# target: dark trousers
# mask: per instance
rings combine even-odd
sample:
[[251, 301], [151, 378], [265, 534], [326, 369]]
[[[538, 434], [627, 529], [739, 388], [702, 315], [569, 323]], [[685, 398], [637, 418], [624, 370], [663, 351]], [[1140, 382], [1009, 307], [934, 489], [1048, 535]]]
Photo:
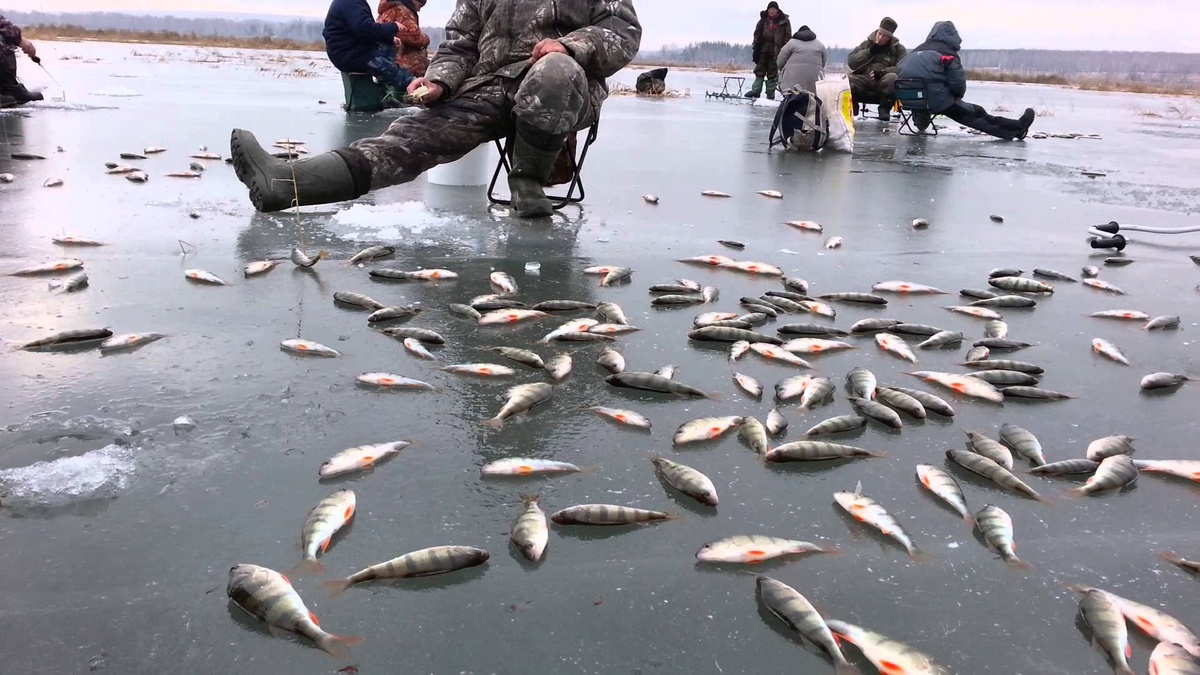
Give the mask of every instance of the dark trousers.
[[[937, 113], [945, 116], [962, 125], [1001, 139], [1012, 140], [1024, 128], [1019, 120], [990, 115], [982, 106], [967, 103], [959, 99], [950, 107]], [[930, 122], [930, 116], [926, 113], [915, 112], [912, 117], [919, 130], [926, 128]]]
[[414, 78], [408, 70], [399, 66], [396, 61], [396, 49], [392, 44], [380, 43], [376, 48], [372, 57], [367, 63], [366, 70], [385, 85], [404, 91]]
[[17, 65], [15, 51], [4, 46], [0, 46], [0, 92], [2, 92], [7, 88], [18, 84], [16, 75], [17, 69]]

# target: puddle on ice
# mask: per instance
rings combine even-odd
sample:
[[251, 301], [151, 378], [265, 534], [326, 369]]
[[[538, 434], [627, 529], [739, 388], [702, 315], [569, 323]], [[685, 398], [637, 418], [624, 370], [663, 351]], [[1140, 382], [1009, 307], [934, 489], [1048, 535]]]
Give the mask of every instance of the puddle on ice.
[[420, 234], [431, 228], [441, 228], [456, 222], [461, 222], [461, 218], [450, 218], [438, 215], [427, 208], [422, 202], [410, 201], [395, 204], [379, 205], [355, 204], [347, 209], [334, 213], [330, 222], [350, 229], [350, 233], [373, 239], [401, 239], [403, 235], [410, 235]]
[[27, 466], [0, 471], [0, 497], [7, 507], [42, 508], [63, 506], [82, 501], [113, 498], [126, 488], [134, 468], [134, 455], [136, 449], [113, 444], [81, 455], [40, 462]]

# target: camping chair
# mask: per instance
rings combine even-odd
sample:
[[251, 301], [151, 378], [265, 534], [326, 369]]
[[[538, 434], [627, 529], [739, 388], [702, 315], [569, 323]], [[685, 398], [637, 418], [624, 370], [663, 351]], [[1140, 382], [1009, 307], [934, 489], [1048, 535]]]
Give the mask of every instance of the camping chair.
[[[581, 174], [588, 151], [597, 138], [599, 121], [597, 120], [590, 127], [582, 148], [576, 158], [576, 144], [570, 143], [576, 137], [568, 138], [568, 143], [563, 146], [565, 151], [556, 162], [556, 171], [552, 173], [552, 178], [557, 171], [559, 163], [564, 161], [563, 156], [570, 176], [569, 180], [552, 182], [553, 185], [569, 183], [569, 188], [564, 196], [547, 195], [551, 201], [554, 209], [558, 210], [569, 204], [578, 204], [585, 199], [585, 191]], [[488, 198], [491, 203], [506, 206], [511, 205], [511, 198], [502, 198], [496, 195], [496, 187], [502, 170], [506, 177], [511, 170], [510, 150], [513, 140], [513, 133], [502, 139], [498, 138], [494, 141], [499, 152], [500, 157], [488, 188]]]
[[384, 99], [387, 90], [375, 81], [369, 73], [349, 73], [342, 71], [341, 76], [343, 81], [345, 101], [343, 107], [346, 112], [376, 113], [381, 111], [385, 108]]
[[[934, 115], [930, 112], [927, 93], [927, 83], [919, 79], [898, 79], [895, 84], [895, 94], [901, 118], [901, 122], [898, 132], [902, 135], [930, 135], [937, 136], [938, 128], [933, 122]], [[930, 121], [928, 129], [924, 130], [917, 129], [912, 120], [913, 113], [922, 113], [928, 116]]]

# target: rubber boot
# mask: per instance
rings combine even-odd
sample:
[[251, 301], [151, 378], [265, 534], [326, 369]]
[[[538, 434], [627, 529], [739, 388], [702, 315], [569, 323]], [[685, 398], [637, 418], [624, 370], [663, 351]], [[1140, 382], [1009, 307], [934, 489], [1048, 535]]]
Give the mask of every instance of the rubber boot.
[[878, 113], [878, 120], [884, 122], [890, 122], [891, 114], [894, 104], [894, 100], [883, 98], [879, 104]]
[[749, 91], [744, 94], [745, 98], [752, 99], [757, 99], [761, 94], [764, 82], [764, 79], [760, 77], [756, 77]]
[[369, 160], [357, 149], [343, 148], [299, 161], [286, 162], [276, 158], [259, 144], [252, 133], [236, 128], [231, 135], [231, 156], [237, 177], [249, 190], [249, 198], [259, 212], [274, 212], [292, 207], [331, 203], [354, 199], [370, 191], [372, 170]]
[[774, 78], [768, 78], [765, 83], [766, 85], [766, 96], [768, 100], [775, 100], [775, 96], [778, 85], [778, 80]]
[[544, 188], [565, 141], [565, 135], [552, 136], [524, 129], [519, 124], [513, 140], [514, 144], [512, 166], [508, 179], [512, 205], [518, 216], [522, 218], [537, 218], [551, 216], [554, 211], [552, 203], [545, 195]]
[[1023, 140], [1026, 136], [1035, 118], [1036, 114], [1032, 108], [1027, 108], [1019, 120], [1020, 127], [1017, 133], [1014, 137], [1014, 140]]

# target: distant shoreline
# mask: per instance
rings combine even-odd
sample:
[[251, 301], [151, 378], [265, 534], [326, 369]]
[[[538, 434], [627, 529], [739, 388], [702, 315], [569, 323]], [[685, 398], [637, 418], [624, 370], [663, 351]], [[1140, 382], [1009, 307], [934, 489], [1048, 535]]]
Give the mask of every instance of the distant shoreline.
[[[149, 45], [156, 44], [201, 47], [324, 52], [324, 42], [305, 42], [273, 38], [243, 38], [219, 36], [205, 36], [167, 32], [88, 29], [75, 26], [29, 26], [22, 32], [31, 40], [79, 42], [97, 41]], [[1068, 77], [1056, 74], [1020, 73], [984, 69], [968, 71], [968, 79], [972, 81], [1035, 84], [1072, 88], [1080, 90], [1200, 97], [1200, 88], [1194, 86], [1081, 77]], [[687, 70], [730, 74], [750, 70], [746, 67], [735, 65], [717, 65], [707, 66], [650, 59], [635, 59], [630, 66], [642, 68], [669, 67]]]

